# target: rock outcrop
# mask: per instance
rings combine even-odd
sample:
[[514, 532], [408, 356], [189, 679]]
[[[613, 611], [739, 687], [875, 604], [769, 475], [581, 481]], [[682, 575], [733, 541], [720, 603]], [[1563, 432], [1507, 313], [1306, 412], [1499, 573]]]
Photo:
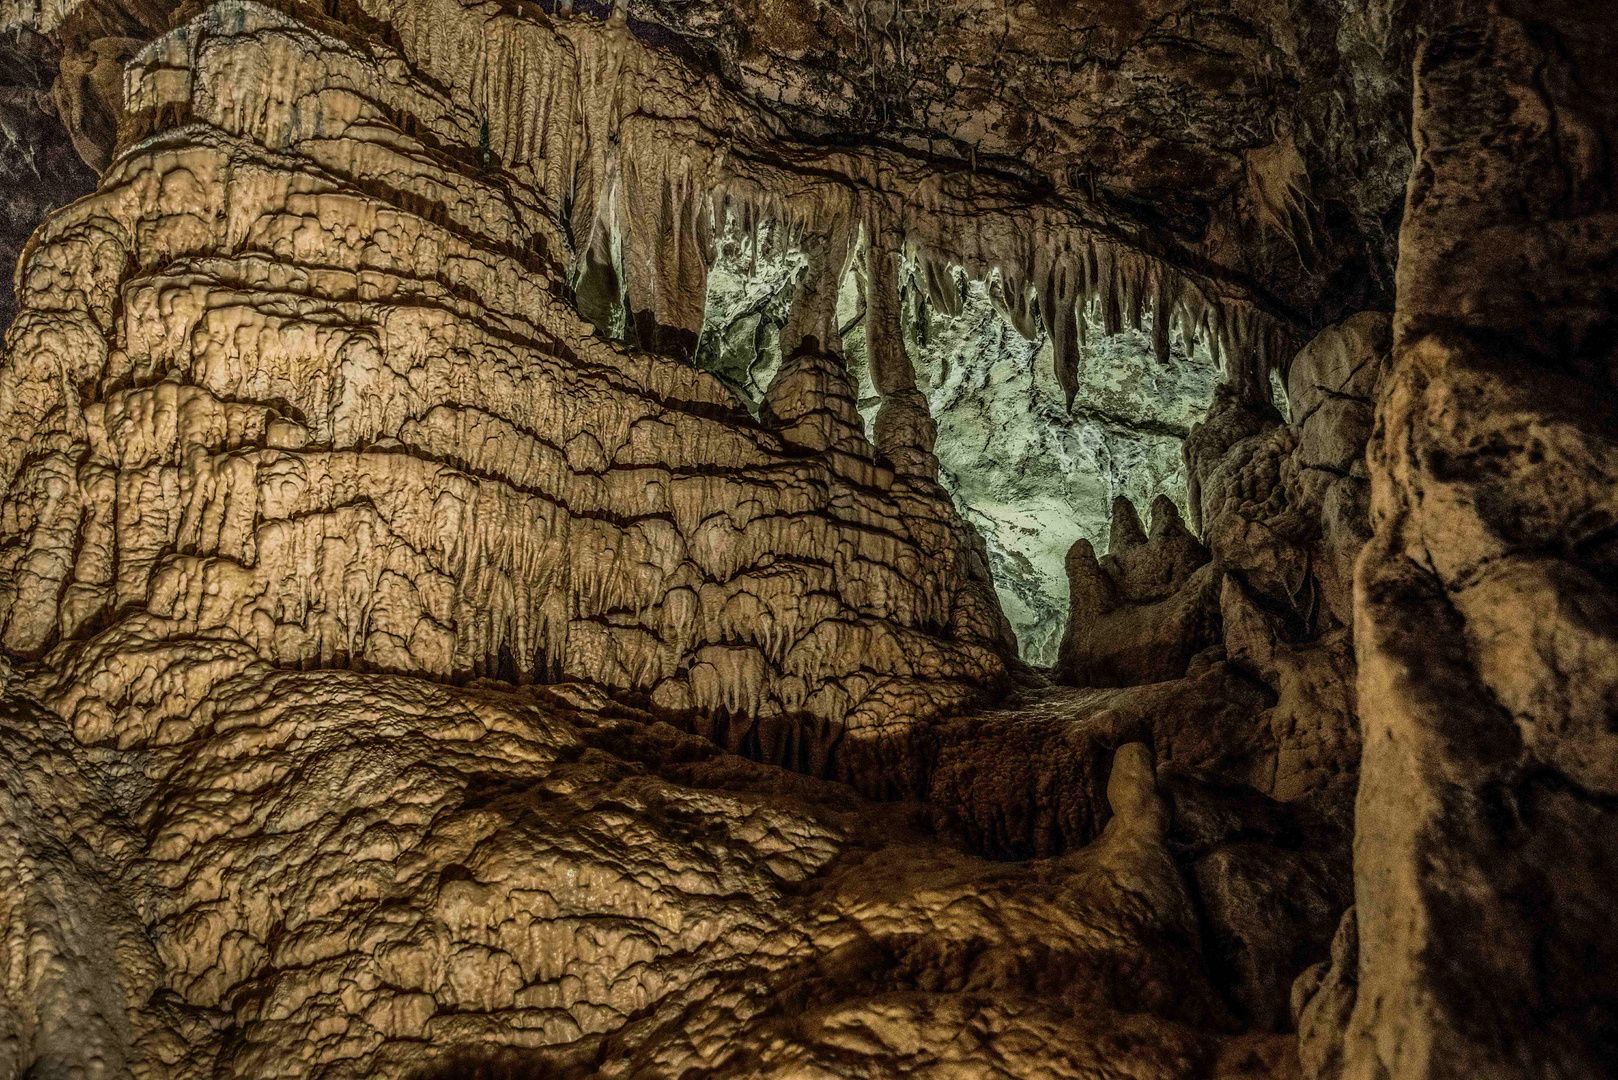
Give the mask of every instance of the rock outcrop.
[[1389, 356], [1388, 315], [1367, 311], [1321, 333], [1294, 357], [1288, 370], [1288, 422], [1268, 399], [1266, 386], [1221, 385], [1207, 419], [1192, 430], [1185, 444], [1192, 508], [1203, 542], [1187, 528], [1170, 498], [1154, 501], [1150, 536], [1127, 498], [1116, 501], [1107, 553], [1098, 559], [1090, 542], [1078, 541], [1067, 556], [1072, 609], [1057, 672], [1067, 682], [1091, 686], [1124, 686], [1181, 678], [1197, 664], [1232, 662], [1276, 696], [1265, 716], [1278, 749], [1274, 775], [1257, 787], [1286, 801], [1330, 790], [1340, 803], [1350, 794], [1360, 751], [1353, 691], [1351, 586], [1354, 563], [1369, 537], [1369, 479], [1363, 463], [1373, 404]]
[[1433, 35], [1416, 65], [1416, 166], [1404, 225], [1393, 360], [1379, 404], [1371, 455], [1373, 537], [1361, 558], [1355, 591], [1355, 629], [1365, 741], [1356, 816], [1355, 911], [1330, 966], [1300, 985], [1308, 1061], [1317, 1077], [1610, 1076], [1618, 998], [1613, 981], [1614, 786], [1611, 531], [1613, 516], [1612, 256], [1618, 242], [1609, 154], [1618, 130], [1618, 97], [1597, 66], [1617, 40], [1611, 18], [1579, 4], [1501, 5], [1490, 16], [1463, 16]]
[[1119, 747], [1106, 786], [1109, 821], [1097, 842], [1054, 859], [1001, 864], [965, 855], [916, 828], [913, 806], [862, 803], [849, 789], [756, 764], [665, 725], [611, 715], [588, 690], [441, 687], [396, 676], [281, 671], [254, 662], [218, 668], [190, 723], [143, 738], [85, 744], [49, 712], [6, 716], [8, 827], [8, 924], [28, 928], [30, 948], [6, 954], [7, 1071], [168, 1076], [453, 1076], [498, 1069], [676, 1077], [695, 1069], [720, 1074], [946, 1075], [963, 1070], [1058, 1076], [1143, 1069], [1164, 1077], [1255, 1075], [1247, 1060], [1285, 1061], [1287, 1041], [1230, 1037], [1231, 1022], [1200, 962], [1195, 914], [1166, 842], [1168, 815], [1144, 744]]
[[1153, 504], [1151, 536], [1146, 533], [1131, 501], [1120, 495], [1114, 503], [1108, 552], [1098, 560], [1091, 541], [1080, 539], [1067, 554], [1067, 569], [1071, 591], [1069, 623], [1057, 665], [1063, 678], [1081, 685], [1112, 686], [1164, 681], [1182, 677], [1196, 654], [1213, 644], [1217, 631], [1218, 570], [1207, 565], [1209, 553], [1184, 526], [1175, 505], [1162, 495]]
[[131, 120], [159, 130], [119, 158], [97, 194], [55, 217], [33, 242], [21, 276], [25, 309], [12, 332], [4, 389], [7, 420], [3, 643], [16, 656], [54, 655], [70, 675], [77, 726], [117, 727], [113, 714], [145, 700], [122, 626], [139, 618], [143, 645], [225, 634], [281, 666], [351, 667], [445, 678], [578, 679], [637, 696], [670, 715], [694, 716], [722, 742], [827, 773], [845, 732], [954, 709], [996, 683], [999, 618], [986, 582], [973, 576], [960, 522], [934, 482], [880, 463], [856, 426], [841, 434], [815, 430], [814, 409], [835, 419], [840, 367], [822, 364], [811, 386], [786, 371], [766, 399], [778, 430], [758, 426], [715, 381], [682, 362], [601, 342], [563, 303], [545, 251], [561, 241], [543, 206], [510, 204], [493, 177], [405, 132], [442, 122], [453, 101], [432, 99], [340, 40], [263, 7], [218, 8], [149, 47], [131, 72]]
[[1190, 726], [1221, 751], [1198, 759], [1163, 753], [1166, 741], [1155, 737], [1161, 768], [1173, 770], [1179, 848], [1204, 917], [1211, 962], [1248, 1022], [1273, 1030], [1289, 1027], [1293, 1011], [1285, 973], [1325, 959], [1343, 910], [1351, 901], [1352, 806], [1360, 749], [1349, 597], [1354, 564], [1369, 537], [1367, 507], [1370, 484], [1363, 462], [1374, 400], [1389, 357], [1388, 315], [1365, 312], [1322, 332], [1293, 358], [1288, 370], [1285, 421], [1261, 385], [1227, 383], [1185, 444], [1192, 503], [1207, 546], [1185, 526], [1173, 501], [1160, 495], [1152, 507], [1150, 534], [1129, 499], [1116, 500], [1106, 554], [1098, 559], [1089, 541], [1078, 541], [1067, 558], [1072, 611], [1056, 673], [1065, 681], [1089, 687], [1194, 687], [1198, 699], [1222, 699], [1233, 722], [1215, 723], [1206, 703]]

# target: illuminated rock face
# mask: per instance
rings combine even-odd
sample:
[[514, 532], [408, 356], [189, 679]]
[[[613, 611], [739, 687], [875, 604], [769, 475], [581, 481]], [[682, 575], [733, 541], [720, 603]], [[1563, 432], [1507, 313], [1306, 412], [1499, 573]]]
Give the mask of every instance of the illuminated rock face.
[[[1340, 207], [1314, 206], [1303, 157], [1384, 91], [1382, 63], [1312, 76], [1300, 99], [1362, 76], [1359, 97], [1323, 129], [1245, 137], [1239, 119], [1267, 105], [1218, 70], [1263, 49], [1235, 32], [1262, 4], [1229, 13], [1226, 59], [1124, 49], [1121, 81], [1030, 126], [1114, 102], [1140, 112], [1142, 71], [1219, 91], [1186, 116], [1185, 197], [1164, 190], [1164, 127], [1144, 129], [1135, 206], [1114, 199], [1124, 163], [1078, 123], [1059, 147], [1010, 132], [1003, 108], [1078, 13], [998, 13], [1048, 35], [1005, 51], [1015, 69], [984, 108], [985, 165], [919, 155], [917, 131], [964, 132], [966, 97], [930, 112], [932, 75], [974, 84], [923, 56], [909, 114], [865, 130], [844, 107], [787, 92], [825, 56], [791, 4], [755, 13], [772, 30], [740, 50], [728, 5], [638, 3], [595, 13], [398, 0], [274, 7], [234, 0], [200, 8], [0, 8], [50, 35], [28, 117], [55, 119], [18, 146], [70, 147], [102, 176], [96, 192], [51, 214], [22, 252], [0, 397], [0, 1080], [53, 1077], [1150, 1077], [1156, 1079], [1602, 1075], [1611, 1021], [1610, 884], [1609, 580], [1612, 105], [1544, 35], [1570, 33], [1594, 56], [1612, 28], [1548, 6], [1531, 35], [1505, 13], [1440, 19], [1417, 67], [1416, 150], [1396, 311], [1341, 313], [1342, 217], [1379, 203], [1378, 170]], [[1250, 186], [1231, 214], [1283, 239], [1289, 255], [1256, 267], [1263, 245], [1217, 214], [1189, 239], [1234, 152]], [[1104, 176], [1042, 187], [1010, 167], [1066, 160], [1089, 145]], [[1336, 26], [1339, 52], [1358, 34], [1336, 8], [1277, 55], [1284, 72]], [[909, 11], [867, 12], [861, 39], [911, 49]], [[1170, 12], [1163, 41], [1211, 41], [1200, 15]], [[961, 3], [936, 8], [939, 55], [959, 50]], [[1011, 500], [1039, 497], [1017, 575]], [[1496, 125], [1538, 89], [1556, 123]], [[1100, 4], [1093, 54], [1132, 14]], [[1311, 112], [1275, 89], [1283, 119]]]
[[952, 318], [926, 305], [920, 317], [928, 326], [909, 340], [920, 359], [917, 372], [939, 426], [940, 475], [965, 516], [983, 536], [1003, 609], [1018, 635], [1022, 659], [1032, 664], [1055, 665], [1069, 612], [1065, 554], [1081, 538], [1106, 551], [1114, 499], [1121, 497], [1146, 508], [1160, 495], [1183, 507], [1188, 493], [1182, 441], [1207, 408], [1220, 373], [1205, 353], [1176, 341], [1166, 364], [1153, 353], [1152, 326], [1108, 336], [1091, 311], [1080, 315], [1088, 321], [1070, 410], [1055, 375], [1049, 334], [1028, 342], [991, 304], [988, 284], [972, 283], [961, 316]]
[[[1120, 495], [1147, 507], [1161, 493], [1184, 507], [1188, 495], [1182, 441], [1207, 408], [1221, 372], [1206, 351], [1174, 332], [1166, 358], [1158, 357], [1150, 314], [1142, 327], [1105, 332], [1103, 313], [1086, 298], [1077, 311], [1086, 328], [1074, 344], [1073, 400], [1067, 405], [1052, 338], [1031, 314], [1024, 324], [1006, 308], [1004, 280], [969, 280], [959, 267], [904, 261], [898, 270], [904, 348], [937, 429], [939, 480], [984, 542], [984, 555], [1025, 663], [1054, 665], [1069, 609], [1064, 555], [1080, 537], [1105, 550], [1113, 501]], [[780, 362], [779, 335], [803, 259], [766, 232], [749, 242], [726, 238], [709, 281], [709, 304], [697, 362], [755, 398]], [[864, 299], [854, 275], [866, 269], [857, 259], [839, 294], [838, 333], [869, 431], [883, 400], [872, 381]]]
[[[17, 656], [76, 652], [142, 612], [166, 639], [225, 633], [282, 667], [347, 667], [446, 678], [579, 679], [723, 726], [733, 748], [752, 738], [768, 757], [827, 764], [844, 729], [881, 728], [897, 702], [911, 720], [959, 706], [999, 678], [998, 619], [986, 582], [972, 580], [960, 523], [935, 483], [885, 467], [856, 428], [834, 443], [809, 438], [806, 418], [757, 425], [714, 380], [682, 362], [601, 342], [562, 302], [547, 251], [557, 232], [544, 207], [508, 205], [481, 170], [401, 133], [447, 109], [310, 29], [252, 5], [218, 9], [150, 46], [131, 76], [131, 112], [159, 128], [109, 171], [98, 194], [51, 220], [30, 253], [6, 377], [11, 433], [4, 643]], [[777, 391], [810, 395], [802, 414], [837, 392], [838, 366], [824, 366], [821, 385]], [[115, 705], [97, 691], [76, 706], [83, 717]]]

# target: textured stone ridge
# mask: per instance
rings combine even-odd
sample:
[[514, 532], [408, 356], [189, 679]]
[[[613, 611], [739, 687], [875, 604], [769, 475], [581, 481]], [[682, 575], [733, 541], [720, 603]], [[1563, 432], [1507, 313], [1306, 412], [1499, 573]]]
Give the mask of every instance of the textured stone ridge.
[[34, 927], [29, 949], [4, 958], [5, 1074], [255, 1077], [466, 1076], [483, 1067], [604, 1076], [953, 1075], [1163, 1077], [1286, 1075], [1289, 1039], [1229, 1038], [1230, 1021], [1198, 958], [1195, 914], [1167, 846], [1167, 815], [1144, 744], [1118, 748], [1104, 789], [1111, 816], [1097, 843], [1057, 858], [1008, 865], [965, 855], [916, 828], [914, 806], [865, 804], [845, 788], [755, 764], [664, 725], [604, 716], [588, 689], [449, 688], [394, 676], [276, 671], [250, 660], [216, 664], [211, 684], [185, 720], [148, 738], [77, 741], [53, 714], [10, 710], [0, 721], [6, 775], [8, 865], [25, 874], [5, 889], [9, 920]]
[[1618, 751], [1613, 724], [1618, 665], [1613, 533], [1618, 453], [1614, 435], [1613, 272], [1618, 236], [1610, 153], [1618, 141], [1618, 92], [1599, 66], [1618, 44], [1612, 15], [1580, 4], [1504, 4], [1450, 21], [1426, 43], [1416, 68], [1418, 165], [1409, 189], [1391, 367], [1379, 402], [1370, 461], [1374, 534], [1359, 562], [1353, 601], [1365, 743], [1357, 808], [1356, 907], [1327, 967], [1299, 982], [1306, 1061], [1318, 1077], [1607, 1077], [1618, 1059], [1618, 970], [1611, 924], [1618, 870]]

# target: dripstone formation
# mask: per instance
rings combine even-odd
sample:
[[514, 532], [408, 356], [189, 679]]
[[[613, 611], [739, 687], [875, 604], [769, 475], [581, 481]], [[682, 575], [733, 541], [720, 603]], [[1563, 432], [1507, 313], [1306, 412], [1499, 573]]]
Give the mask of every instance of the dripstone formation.
[[1053, 1080], [1585, 1080], [1618, 1070], [1618, 416], [1618, 83], [1607, 77], [1618, 17], [1577, 1], [1354, 3], [613, 2], [0, 0], [0, 255], [17, 270], [0, 317], [0, 1078], [1037, 1078]]

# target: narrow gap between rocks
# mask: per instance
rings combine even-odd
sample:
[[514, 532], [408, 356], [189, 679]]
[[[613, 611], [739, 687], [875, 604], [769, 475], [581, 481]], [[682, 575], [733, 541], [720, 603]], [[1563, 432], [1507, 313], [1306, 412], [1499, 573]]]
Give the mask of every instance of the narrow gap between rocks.
[[[1158, 494], [1168, 494], [1189, 521], [1182, 439], [1207, 411], [1222, 370], [1207, 351], [1173, 334], [1170, 361], [1163, 365], [1154, 356], [1150, 313], [1141, 327], [1106, 335], [1096, 314], [1086, 310], [1077, 395], [1069, 411], [1055, 374], [1051, 336], [1039, 328], [1031, 341], [1020, 333], [1002, 302], [1005, 285], [997, 276], [973, 281], [958, 266], [948, 269], [959, 303], [959, 312], [944, 311], [930, 296], [924, 265], [905, 259], [899, 269], [905, 346], [938, 428], [939, 479], [984, 541], [1000, 602], [1017, 636], [1021, 658], [1034, 666], [1054, 665], [1070, 609], [1065, 555], [1082, 538], [1105, 554], [1114, 498], [1127, 496], [1143, 514]], [[844, 344], [861, 388], [861, 406], [869, 424], [878, 402], [866, 371], [863, 327], [850, 310], [842, 322], [854, 325]]]

